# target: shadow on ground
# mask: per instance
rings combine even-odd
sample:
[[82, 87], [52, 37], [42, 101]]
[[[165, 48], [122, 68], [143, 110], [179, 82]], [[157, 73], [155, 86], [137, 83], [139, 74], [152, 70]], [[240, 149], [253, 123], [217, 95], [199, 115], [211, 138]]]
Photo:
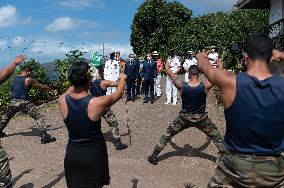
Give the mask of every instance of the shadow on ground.
[[195, 157], [197, 157], [209, 160], [215, 162], [217, 158], [216, 157], [202, 152], [204, 150], [210, 145], [211, 139], [207, 137], [207, 141], [201, 146], [198, 148], [194, 148], [188, 144], [186, 144], [182, 147], [177, 146], [176, 144], [171, 141], [169, 142], [171, 146], [176, 150], [174, 151], [163, 154], [159, 157], [158, 158], [159, 161], [162, 161], [167, 159], [171, 157], [178, 156]]
[[[5, 137], [18, 136], [26, 136], [39, 137], [40, 135], [40, 134], [37, 127], [32, 127], [28, 129], [32, 131], [30, 131], [20, 132], [6, 135]], [[66, 126], [59, 126], [61, 127], [51, 128], [47, 128], [47, 131], [57, 130], [62, 128]], [[51, 127], [51, 125], [50, 125], [46, 127]]]
[[12, 180], [12, 184], [15, 185], [15, 183], [21, 179], [24, 175], [28, 174], [32, 171], [34, 170], [32, 169], [28, 169], [26, 170], [14, 178]]

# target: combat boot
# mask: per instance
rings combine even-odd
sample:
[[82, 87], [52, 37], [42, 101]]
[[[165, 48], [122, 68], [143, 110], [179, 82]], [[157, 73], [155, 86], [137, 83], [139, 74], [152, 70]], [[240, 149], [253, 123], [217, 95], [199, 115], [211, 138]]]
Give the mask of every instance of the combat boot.
[[117, 151], [118, 150], [122, 150], [127, 148], [129, 146], [127, 145], [122, 143], [120, 137], [119, 139], [115, 139], [114, 141], [114, 145]]
[[53, 142], [57, 141], [56, 140], [56, 138], [51, 136], [51, 135], [46, 132], [42, 132], [41, 139], [41, 144], [45, 144]]
[[153, 165], [157, 165], [158, 163], [158, 156], [159, 154], [162, 150], [160, 147], [156, 146], [152, 154], [153, 155], [148, 156], [148, 162], [149, 162]]

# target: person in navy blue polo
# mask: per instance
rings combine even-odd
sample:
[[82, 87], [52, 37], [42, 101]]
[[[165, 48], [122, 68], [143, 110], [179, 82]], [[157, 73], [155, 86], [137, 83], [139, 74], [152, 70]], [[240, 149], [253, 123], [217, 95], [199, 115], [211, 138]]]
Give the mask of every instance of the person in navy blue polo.
[[135, 58], [134, 54], [130, 54], [129, 56], [129, 60], [127, 61], [126, 62], [124, 72], [127, 77], [126, 83], [127, 85], [127, 101], [134, 101], [135, 99], [135, 95], [136, 83], [138, 79], [139, 70], [137, 64], [136, 60], [135, 62]]
[[142, 79], [144, 82], [145, 90], [145, 94], [144, 103], [146, 103], [150, 100], [152, 105], [154, 102], [154, 86], [155, 80], [157, 76], [157, 67], [156, 62], [152, 57], [151, 53], [148, 53], [147, 55], [147, 59], [145, 60], [143, 64], [142, 75]]
[[284, 149], [284, 79], [271, 73], [268, 68], [273, 60], [284, 60], [284, 54], [273, 49], [273, 42], [266, 33], [253, 33], [248, 38], [244, 46], [243, 59], [246, 65], [247, 70], [236, 75], [228, 71], [216, 69], [209, 62], [208, 54], [204, 52], [197, 55], [197, 61], [198, 67], [211, 83], [218, 87], [223, 104], [225, 109], [226, 131], [224, 139], [224, 144], [227, 150], [225, 153], [221, 153], [218, 157], [216, 171], [209, 182], [208, 187], [212, 188], [219, 187], [284, 187], [284, 159], [283, 155]]

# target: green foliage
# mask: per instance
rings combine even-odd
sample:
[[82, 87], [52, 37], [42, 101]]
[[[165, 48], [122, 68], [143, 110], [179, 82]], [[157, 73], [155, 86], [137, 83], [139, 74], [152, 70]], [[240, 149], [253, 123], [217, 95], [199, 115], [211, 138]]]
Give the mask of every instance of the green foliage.
[[82, 57], [84, 57], [84, 53], [78, 50], [73, 50], [75, 51], [70, 51], [70, 53], [65, 55], [67, 57], [62, 60], [56, 60], [55, 63], [55, 71], [57, 71], [60, 75], [59, 80], [63, 85], [67, 83], [64, 82], [68, 82], [68, 77], [69, 71], [72, 65], [76, 62], [86, 60]]
[[20, 69], [21, 69], [26, 66], [28, 66], [32, 68], [32, 75], [33, 79], [41, 83], [49, 83], [49, 79], [48, 77], [46, 68], [37, 61], [35, 59], [31, 59], [27, 61], [20, 65]]
[[253, 32], [260, 31], [269, 32], [270, 27], [268, 23], [269, 15], [268, 10], [234, 10], [230, 12], [223, 12], [211, 13], [196, 17], [192, 17], [192, 12], [181, 4], [176, 2], [168, 2], [164, 0], [146, 0], [138, 9], [133, 20], [131, 28], [131, 44], [135, 53], [139, 56], [153, 50], [158, 50], [164, 60], [165, 60], [166, 56], [172, 49], [176, 49], [177, 53], [182, 57], [186, 51], [191, 50], [198, 51], [213, 45], [217, 47], [220, 55], [225, 62], [225, 67], [229, 69], [236, 70], [240, 68], [239, 61], [241, 57], [240, 53], [234, 52], [231, 49], [231, 43], [243, 44], [249, 34]]
[[169, 46], [170, 39], [173, 34], [177, 32], [189, 21], [192, 16], [192, 12], [181, 4], [177, 2], [172, 2], [170, 3], [164, 0], [146, 0], [138, 9], [131, 26], [131, 36], [130, 41], [134, 51], [136, 54], [141, 55], [145, 54], [154, 50], [159, 50], [159, 53], [165, 58], [167, 54], [170, 47], [172, 49], [176, 47]]

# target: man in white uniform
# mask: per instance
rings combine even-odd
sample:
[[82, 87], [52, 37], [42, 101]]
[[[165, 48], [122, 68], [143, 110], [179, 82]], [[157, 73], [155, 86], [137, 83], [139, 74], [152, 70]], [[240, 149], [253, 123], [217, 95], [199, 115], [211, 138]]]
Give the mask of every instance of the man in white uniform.
[[[110, 54], [110, 60], [106, 61], [104, 71], [104, 76], [105, 80], [114, 81], [115, 83], [118, 79], [120, 71], [119, 68], [119, 61], [115, 60], [115, 52], [111, 53]], [[109, 95], [115, 92], [116, 91], [116, 87], [109, 87], [107, 90], [107, 95]]]
[[209, 51], [208, 58], [211, 64], [216, 68], [218, 59], [219, 59], [219, 56], [217, 52], [216, 51], [216, 47], [215, 46], [211, 46], [211, 47]]
[[185, 76], [185, 82], [189, 82], [189, 75], [188, 71], [189, 67], [193, 65], [197, 65], [197, 61], [194, 57], [194, 52], [192, 51], [188, 51], [185, 55], [185, 61], [183, 65], [184, 70], [186, 71]]
[[[176, 105], [177, 103], [177, 89], [172, 82], [171, 77], [170, 79], [167, 75], [166, 90], [167, 98], [167, 102], [164, 104], [170, 104], [171, 102], [171, 98], [173, 98], [173, 105]], [[170, 65], [170, 69], [177, 77], [177, 75], [180, 70], [180, 66], [181, 66], [179, 58], [177, 56], [175, 50], [168, 59], [167, 61]]]

